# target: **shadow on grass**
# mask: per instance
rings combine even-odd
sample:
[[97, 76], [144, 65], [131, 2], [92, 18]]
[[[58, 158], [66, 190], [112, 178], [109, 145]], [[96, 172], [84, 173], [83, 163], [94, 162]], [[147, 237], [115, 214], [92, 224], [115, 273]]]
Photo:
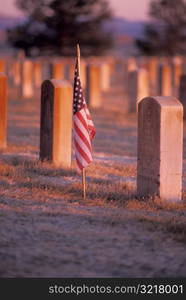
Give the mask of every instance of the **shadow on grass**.
[[[37, 161], [15, 156], [4, 157], [1, 165], [0, 163], [1, 187], [17, 193], [16, 194], [19, 198], [19, 190], [24, 188], [31, 191], [35, 189], [39, 192], [46, 191], [51, 192], [67, 201], [82, 201], [82, 190], [81, 177], [76, 173], [75, 164], [71, 169], [58, 168], [48, 162], [41, 163], [40, 161]], [[88, 171], [87, 182], [87, 200], [98, 206], [100, 201], [128, 209], [134, 210], [159, 211], [157, 210], [181, 211], [185, 211], [186, 209], [185, 193], [183, 193], [183, 203], [170, 203], [162, 201], [157, 197], [152, 198], [139, 198], [136, 191], [135, 185], [125, 180], [121, 173], [133, 175], [135, 170], [126, 166], [120, 168], [116, 167], [117, 168], [96, 165], [91, 167]], [[109, 176], [106, 178], [97, 177], [97, 175], [103, 176], [108, 173], [114, 176]]]

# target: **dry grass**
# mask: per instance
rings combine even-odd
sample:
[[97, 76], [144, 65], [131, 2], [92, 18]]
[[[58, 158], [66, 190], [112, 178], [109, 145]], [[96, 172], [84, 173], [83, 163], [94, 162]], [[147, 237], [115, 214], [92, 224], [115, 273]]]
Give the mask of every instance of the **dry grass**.
[[[123, 89], [115, 87], [111, 92], [104, 94], [103, 109], [91, 111], [97, 130], [97, 134], [93, 143], [95, 161], [87, 170], [87, 198], [85, 202], [82, 198], [81, 176], [77, 175], [74, 160], [70, 169], [58, 168], [48, 162], [42, 163], [38, 160], [39, 154], [39, 115], [40, 111], [39, 94], [32, 100], [20, 99], [16, 90], [10, 90], [8, 140], [9, 144], [6, 150], [0, 152], [0, 218], [1, 224], [0, 231], [0, 256], [2, 263], [0, 269], [0, 276], [18, 276], [29, 277], [33, 276], [80, 277], [119, 277], [142, 277], [186, 275], [186, 255], [184, 250], [186, 238], [186, 194], [184, 186], [182, 203], [166, 203], [157, 198], [139, 199], [136, 193], [136, 143], [137, 131], [136, 116], [126, 114], [126, 97], [121, 93]], [[170, 258], [173, 264], [166, 264]], [[151, 259], [156, 255], [156, 262]], [[184, 142], [184, 158], [186, 152]]]
[[171, 233], [172, 237], [177, 241], [186, 243], [186, 227], [185, 216], [184, 218], [180, 213], [179, 218], [172, 216], [167, 218], [166, 216], [149, 216], [145, 215], [139, 218], [140, 222], [142, 222], [146, 224], [152, 231], [156, 230], [163, 231], [167, 233]]
[[[110, 203], [116, 207], [122, 207], [126, 209], [153, 211], [165, 210], [170, 211], [185, 211], [186, 209], [185, 193], [183, 193], [183, 197], [184, 201], [180, 203], [171, 203], [162, 201], [157, 197], [149, 199], [141, 199], [137, 197], [135, 179], [136, 175], [136, 166], [132, 165], [119, 165], [115, 164], [110, 166], [97, 164], [92, 164], [87, 171], [87, 204], [92, 202], [96, 205], [100, 202], [105, 204]], [[1, 159], [0, 172], [1, 186], [5, 185], [9, 187], [8, 191], [0, 191], [1, 195], [5, 193], [10, 195], [15, 193], [16, 189], [16, 197], [19, 196], [19, 188], [26, 188], [31, 190], [35, 189], [39, 194], [44, 190], [59, 196], [62, 197], [69, 195], [76, 201], [81, 203], [82, 197], [82, 192], [81, 177], [77, 174], [74, 162], [72, 168], [68, 169], [57, 168], [49, 162], [42, 163], [37, 160], [31, 160], [16, 156], [12, 156], [6, 157], [6, 154], [4, 159]]]

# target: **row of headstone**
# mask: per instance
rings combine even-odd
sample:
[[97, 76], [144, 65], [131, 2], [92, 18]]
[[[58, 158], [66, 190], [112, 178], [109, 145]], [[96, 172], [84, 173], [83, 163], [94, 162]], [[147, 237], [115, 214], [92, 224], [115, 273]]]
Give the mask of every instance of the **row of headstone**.
[[[124, 97], [128, 97], [128, 112], [136, 112], [139, 100], [147, 96], [173, 96], [178, 97], [183, 104], [184, 108], [186, 107], [185, 76], [186, 66], [184, 57], [174, 57], [173, 59], [152, 57], [130, 58], [114, 59], [110, 57], [102, 58], [97, 58], [91, 57], [86, 59], [81, 59], [81, 79], [87, 102], [91, 106], [95, 108], [101, 107], [103, 100], [103, 92], [108, 91], [111, 87], [112, 76], [116, 70], [117, 63], [122, 71], [124, 83], [125, 91]], [[75, 58], [56, 58], [52, 61], [50, 58], [30, 59], [25, 59], [22, 55], [19, 58], [6, 60], [2, 58], [0, 60], [0, 72], [6, 72], [10, 81], [19, 91], [20, 97], [27, 98], [33, 98], [36, 90], [40, 87], [43, 80], [52, 78], [57, 79], [64, 79], [73, 82]]]
[[[183, 106], [176, 98], [172, 97], [163, 96], [161, 97], [152, 97], [141, 99], [138, 104], [138, 149], [137, 172], [137, 191], [139, 196], [147, 197], [156, 195], [167, 201], [180, 201], [182, 196], [182, 166], [183, 132]], [[72, 120], [72, 84], [67, 81], [54, 79], [44, 81], [42, 85], [41, 96], [40, 139], [40, 161], [52, 161], [55, 165], [63, 167], [70, 167], [71, 163], [71, 148]], [[7, 99], [7, 77], [0, 73], [0, 148], [6, 148], [6, 135], [7, 119], [6, 115]]]
[[[30, 99], [35, 96], [37, 89], [41, 87], [41, 83], [45, 80], [51, 78], [61, 80], [67, 80], [73, 83], [74, 75], [75, 63], [75, 59], [69, 58], [56, 58], [52, 60], [43, 58], [39, 59], [27, 59], [23, 58], [19, 59], [14, 59], [12, 58], [8, 60], [4, 59], [0, 59], [0, 72], [5, 72], [8, 76], [10, 85], [15, 87], [19, 92], [20, 97], [26, 99]], [[91, 58], [83, 59], [81, 61], [81, 82], [85, 93], [86, 99], [89, 105], [95, 108], [100, 107], [102, 103], [102, 92], [106, 92], [110, 89], [111, 85], [112, 59], [108, 57], [100, 59], [89, 57]]]
[[[40, 157], [41, 161], [52, 161], [55, 165], [59, 165], [65, 167], [69, 167], [71, 164], [71, 142], [72, 120], [72, 85], [69, 81], [53, 79], [51, 80], [45, 80], [42, 85], [41, 89], [40, 132]], [[8, 100], [7, 95], [8, 90], [7, 77], [4, 73], [0, 73], [0, 149], [5, 149], [7, 145], [7, 104]]]
[[123, 64], [124, 76], [124, 84], [126, 96], [128, 99], [129, 112], [137, 112], [137, 105], [139, 100], [145, 97], [158, 95], [161, 96], [171, 96], [178, 97], [183, 104], [184, 107], [186, 107], [186, 89], [184, 88], [186, 81], [186, 62], [184, 57], [164, 58], [151, 57], [147, 58], [144, 57], [140, 58], [131, 58], [125, 59]]

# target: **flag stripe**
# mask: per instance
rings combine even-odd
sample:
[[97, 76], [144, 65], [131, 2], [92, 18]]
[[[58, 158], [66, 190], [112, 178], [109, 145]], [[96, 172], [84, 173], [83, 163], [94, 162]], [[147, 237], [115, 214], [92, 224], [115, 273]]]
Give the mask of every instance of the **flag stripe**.
[[84, 109], [83, 109], [76, 114], [76, 115], [84, 127], [87, 132], [88, 132], [88, 128], [87, 117]]
[[83, 95], [79, 72], [78, 64], [79, 62], [77, 58], [74, 79], [74, 84], [73, 107], [73, 135], [75, 151], [76, 162], [78, 171], [82, 171], [86, 167], [93, 161], [92, 156], [92, 149], [91, 140], [95, 134], [95, 129], [87, 106]]
[[76, 141], [78, 139], [80, 143], [81, 141], [81, 139], [87, 148], [88, 148], [87, 151], [91, 151], [92, 150], [89, 142], [87, 139], [82, 133], [79, 129], [77, 125], [75, 123], [74, 126], [74, 133]]
[[89, 143], [90, 143], [90, 137], [88, 132], [82, 124], [82, 123], [79, 118], [78, 116], [79, 116], [79, 114], [76, 116], [74, 118], [74, 126], [75, 124], [86, 138]]
[[82, 172], [81, 171], [84, 167], [82, 163], [83, 158], [81, 157], [80, 156], [76, 150], [75, 153], [76, 159], [76, 163], [78, 171], [78, 172]]
[[76, 148], [75, 146], [76, 152], [75, 157], [76, 155], [76, 161], [81, 170], [83, 169], [81, 168], [85, 168], [89, 163], [86, 161], [84, 159], [81, 155], [80, 152], [78, 152]]
[[77, 158], [76, 157], [77, 169], [78, 167], [78, 172], [82, 172], [81, 171], [83, 168], [83, 166]]
[[82, 145], [80, 146], [89, 159], [92, 160], [92, 156], [91, 153], [87, 147], [84, 143], [83, 140], [81, 140], [76, 134], [74, 138], [74, 139], [77, 144]]
[[83, 150], [82, 143], [80, 145], [76, 140], [76, 138], [74, 141], [76, 149], [80, 154], [83, 158], [83, 159], [89, 163], [92, 161], [92, 160], [89, 155], [90, 151], [89, 153], [87, 153]]

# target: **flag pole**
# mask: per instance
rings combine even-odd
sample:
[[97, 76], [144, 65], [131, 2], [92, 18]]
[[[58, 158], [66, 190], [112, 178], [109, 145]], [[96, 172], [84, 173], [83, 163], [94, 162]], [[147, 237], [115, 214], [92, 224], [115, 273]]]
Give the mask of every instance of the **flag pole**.
[[[86, 200], [86, 179], [85, 168], [83, 168], [82, 173], [82, 191], [83, 199]], [[77, 64], [79, 76], [80, 76], [80, 48], [78, 43], [77, 45]]]

